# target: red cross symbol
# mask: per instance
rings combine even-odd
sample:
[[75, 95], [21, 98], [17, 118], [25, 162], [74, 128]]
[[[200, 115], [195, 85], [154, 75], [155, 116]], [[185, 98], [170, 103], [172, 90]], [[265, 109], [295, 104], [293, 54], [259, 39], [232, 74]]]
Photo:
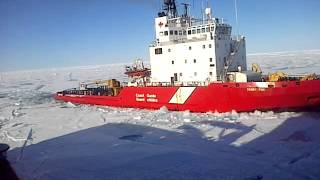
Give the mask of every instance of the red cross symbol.
[[164, 25], [161, 21], [158, 25], [161, 27]]

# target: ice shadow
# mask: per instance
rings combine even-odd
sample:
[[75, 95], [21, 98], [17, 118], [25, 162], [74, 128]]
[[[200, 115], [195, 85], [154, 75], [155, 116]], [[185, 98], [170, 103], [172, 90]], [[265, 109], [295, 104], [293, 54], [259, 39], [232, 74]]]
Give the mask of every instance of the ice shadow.
[[[18, 175], [23, 179], [87, 179], [175, 179], [246, 179], [250, 180], [267, 179], [317, 179], [320, 175], [320, 140], [319, 136], [320, 120], [319, 113], [307, 113], [298, 117], [290, 118], [271, 132], [266, 133], [258, 132], [257, 127], [253, 126], [248, 127], [244, 125], [224, 122], [208, 121], [204, 123], [224, 129], [236, 129], [234, 133], [224, 135], [218, 140], [207, 139], [202, 132], [190, 125], [180, 126], [176, 132], [152, 127], [129, 124], [108, 124], [98, 127], [92, 128], [55, 138], [36, 144], [25, 147], [22, 160], [16, 161], [20, 154], [21, 148], [12, 149], [9, 153], [9, 158]], [[240, 147], [231, 144], [239, 139], [251, 133], [261, 133], [260, 137], [244, 143]]]

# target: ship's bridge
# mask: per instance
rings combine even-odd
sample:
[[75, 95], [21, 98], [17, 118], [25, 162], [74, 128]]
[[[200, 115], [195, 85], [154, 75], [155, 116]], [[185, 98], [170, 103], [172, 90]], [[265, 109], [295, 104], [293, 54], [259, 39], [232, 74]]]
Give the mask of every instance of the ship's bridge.
[[189, 17], [184, 17], [170, 18], [167, 16], [162, 17], [155, 18], [156, 39], [156, 43], [163, 44], [178, 43], [182, 41], [186, 41], [207, 40], [212, 39], [215, 37], [226, 39], [227, 38], [231, 38], [231, 34], [232, 28], [230, 25], [225, 23], [221, 20], [217, 18], [205, 21], [193, 19]]
[[197, 19], [189, 16], [185, 6], [185, 13], [179, 17], [174, 0], [164, 0], [164, 12], [160, 12], [155, 20], [156, 41], [149, 47], [151, 70], [151, 82], [158, 82], [180, 83], [191, 82], [209, 82], [223, 80], [226, 76], [227, 72], [231, 72], [240, 70], [244, 72], [247, 68], [246, 57], [245, 38], [240, 36], [233, 38], [231, 34], [232, 27], [221, 19], [216, 18], [212, 16], [211, 8], [205, 8], [204, 19]]

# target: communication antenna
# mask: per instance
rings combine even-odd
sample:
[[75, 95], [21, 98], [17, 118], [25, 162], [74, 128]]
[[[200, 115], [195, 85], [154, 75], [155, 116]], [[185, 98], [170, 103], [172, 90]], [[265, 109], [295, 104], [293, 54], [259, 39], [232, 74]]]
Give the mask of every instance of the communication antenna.
[[[193, 11], [195, 10], [195, 5], [194, 0], [192, 0], [192, 7]], [[194, 12], [193, 12], [193, 13], [194, 13]]]
[[204, 1], [202, 0], [201, 3], [202, 3], [201, 6], [202, 22], [203, 24], [205, 20], [204, 4]]
[[186, 3], [180, 3], [184, 6], [184, 10], [183, 17], [188, 17], [188, 7], [191, 5]]
[[237, 0], [234, 0], [235, 12], [236, 23], [237, 35], [240, 35], [239, 30], [238, 16], [238, 9], [237, 4]]

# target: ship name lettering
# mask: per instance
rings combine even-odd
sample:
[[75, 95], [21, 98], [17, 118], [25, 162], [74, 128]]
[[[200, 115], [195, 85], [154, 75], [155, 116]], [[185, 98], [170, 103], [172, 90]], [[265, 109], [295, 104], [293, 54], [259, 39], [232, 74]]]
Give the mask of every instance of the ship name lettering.
[[255, 91], [256, 91], [256, 88], [254, 87], [250, 87], [246, 89], [248, 90], [246, 91], [252, 91], [250, 92]]
[[143, 94], [136, 94], [136, 97], [139, 98], [144, 98], [146, 96]]
[[145, 98], [136, 98], [136, 101], [139, 102], [145, 102]]
[[147, 97], [150, 98], [156, 98], [158, 97], [154, 94], [147, 94]]
[[258, 91], [266, 91], [266, 88], [258, 88], [254, 87], [250, 87], [246, 89], [248, 90], [247, 91], [251, 92]]
[[149, 98], [148, 97], [147, 102], [158, 102], [158, 99]]

